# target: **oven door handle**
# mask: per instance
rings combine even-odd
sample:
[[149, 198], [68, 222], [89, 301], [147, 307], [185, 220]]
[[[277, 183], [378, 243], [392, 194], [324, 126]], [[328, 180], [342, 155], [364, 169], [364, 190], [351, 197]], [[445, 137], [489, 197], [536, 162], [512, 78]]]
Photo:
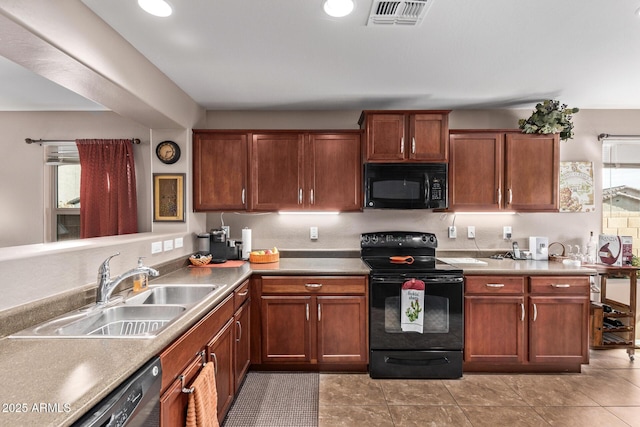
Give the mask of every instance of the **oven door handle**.
[[[463, 277], [439, 276], [435, 276], [427, 278], [419, 276], [414, 277], [426, 283], [459, 283], [464, 281]], [[372, 282], [377, 282], [381, 283], [388, 282], [394, 282], [410, 280], [413, 277], [397, 278], [393, 278], [379, 277], [373, 276], [371, 279]]]
[[451, 364], [450, 360], [446, 357], [442, 357], [433, 359], [406, 359], [397, 357], [385, 356], [384, 359], [385, 363], [391, 364], [411, 366], [423, 366], [442, 365]]

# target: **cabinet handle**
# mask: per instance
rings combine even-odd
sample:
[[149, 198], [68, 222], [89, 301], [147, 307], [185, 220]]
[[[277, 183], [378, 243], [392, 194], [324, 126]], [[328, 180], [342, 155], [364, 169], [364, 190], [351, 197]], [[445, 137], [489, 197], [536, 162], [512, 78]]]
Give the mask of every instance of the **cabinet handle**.
[[504, 284], [500, 283], [487, 283], [486, 285], [487, 287], [496, 288], [501, 288], [505, 286]]
[[509, 197], [508, 201], [508, 205], [511, 205], [512, 203], [512, 190], [510, 187], [508, 190]]
[[242, 204], [243, 205], [245, 205], [245, 195], [246, 191], [244, 187], [242, 190], [241, 196]]
[[322, 287], [323, 285], [320, 283], [306, 283], [305, 286], [307, 288], [318, 289]]
[[537, 306], [534, 302], [533, 307], [534, 311], [533, 320], [535, 322], [537, 318]]
[[404, 154], [404, 135], [401, 139], [401, 145], [400, 150], [401, 154]]
[[555, 288], [570, 288], [571, 285], [569, 284], [552, 284], [551, 286]]
[[321, 319], [321, 305], [319, 304], [317, 305], [318, 315], [318, 321], [322, 320]]
[[218, 372], [218, 363], [216, 354], [212, 352], [211, 354], [210, 352], [210, 356], [213, 360], [214, 366], [214, 372], [216, 376]]
[[412, 154], [415, 154], [416, 150], [416, 148], [415, 137], [412, 137]]
[[499, 207], [501, 205], [501, 201], [502, 195], [501, 189], [502, 188], [498, 187], [497, 192], [498, 203]]
[[243, 297], [247, 295], [249, 291], [247, 290], [249, 289], [245, 290], [244, 292], [240, 292], [236, 295], [241, 296]]
[[314, 191], [312, 188], [310, 191], [310, 202], [311, 204], [315, 204], [314, 199]]
[[519, 304], [521, 305], [521, 321], [524, 321], [525, 319], [525, 308], [523, 303]]
[[236, 338], [236, 342], [239, 342], [241, 340], [242, 334], [242, 327], [240, 321], [236, 321], [236, 325], [238, 326], [238, 337]]
[[302, 204], [303, 198], [303, 191], [300, 187], [299, 191], [298, 204]]
[[306, 307], [306, 320], [309, 321], [309, 305], [307, 302]]

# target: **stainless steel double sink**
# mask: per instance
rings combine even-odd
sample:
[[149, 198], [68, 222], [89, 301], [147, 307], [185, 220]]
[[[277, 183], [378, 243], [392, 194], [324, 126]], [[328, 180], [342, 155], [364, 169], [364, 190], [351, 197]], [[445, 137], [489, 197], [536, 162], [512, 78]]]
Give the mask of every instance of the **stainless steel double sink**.
[[130, 294], [124, 298], [114, 297], [117, 303], [104, 306], [92, 305], [69, 313], [11, 335], [9, 338], [153, 338], [187, 312], [188, 308], [224, 290], [225, 285], [168, 285], [150, 285], [148, 290], [135, 294]]

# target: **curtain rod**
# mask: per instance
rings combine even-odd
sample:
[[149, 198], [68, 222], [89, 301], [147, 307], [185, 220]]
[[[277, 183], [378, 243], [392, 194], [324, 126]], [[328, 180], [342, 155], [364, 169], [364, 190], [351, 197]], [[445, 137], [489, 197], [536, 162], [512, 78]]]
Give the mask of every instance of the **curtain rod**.
[[[68, 143], [75, 143], [75, 140], [46, 140], [42, 139], [36, 140], [30, 138], [26, 138], [25, 141], [27, 144], [38, 143], [41, 145], [45, 144], [46, 145], [50, 143], [57, 143], [61, 142]], [[136, 138], [131, 138], [132, 143], [135, 144], [139, 144], [141, 143], [140, 139]]]
[[636, 140], [640, 139], [640, 135], [614, 135], [602, 133], [598, 135], [598, 141], [602, 141], [602, 140], [611, 138], [612, 139], [632, 139]]

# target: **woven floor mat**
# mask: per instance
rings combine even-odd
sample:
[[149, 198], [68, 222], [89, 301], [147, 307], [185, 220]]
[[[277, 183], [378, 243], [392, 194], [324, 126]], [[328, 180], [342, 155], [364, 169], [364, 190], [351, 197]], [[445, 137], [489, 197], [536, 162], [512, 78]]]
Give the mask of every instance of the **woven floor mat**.
[[229, 411], [222, 425], [224, 427], [316, 427], [318, 423], [319, 373], [279, 372], [249, 372], [235, 401]]

